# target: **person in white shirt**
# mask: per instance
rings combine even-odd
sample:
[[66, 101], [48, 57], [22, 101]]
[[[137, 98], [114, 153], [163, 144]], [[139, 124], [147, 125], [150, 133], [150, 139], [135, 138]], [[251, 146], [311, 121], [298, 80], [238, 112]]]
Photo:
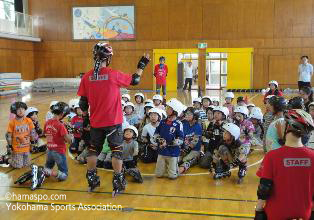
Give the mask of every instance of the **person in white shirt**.
[[301, 58], [301, 62], [302, 62], [298, 67], [299, 79], [298, 83], [299, 91], [302, 87], [306, 86], [311, 87], [311, 78], [313, 74], [313, 67], [312, 65], [308, 63], [308, 56], [302, 56]]
[[185, 67], [184, 71], [185, 75], [185, 82], [183, 90], [186, 90], [187, 86], [188, 82], [189, 84], [189, 89], [187, 90], [191, 91], [192, 82], [193, 74], [193, 69], [192, 62], [188, 62], [188, 63]]

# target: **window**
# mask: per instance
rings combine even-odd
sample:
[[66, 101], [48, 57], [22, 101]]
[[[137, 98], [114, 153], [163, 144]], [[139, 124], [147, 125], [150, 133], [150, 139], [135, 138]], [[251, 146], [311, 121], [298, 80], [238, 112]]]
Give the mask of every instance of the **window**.
[[15, 19], [15, 15], [14, 0], [0, 0], [0, 19], [6, 19], [4, 20], [14, 21]]

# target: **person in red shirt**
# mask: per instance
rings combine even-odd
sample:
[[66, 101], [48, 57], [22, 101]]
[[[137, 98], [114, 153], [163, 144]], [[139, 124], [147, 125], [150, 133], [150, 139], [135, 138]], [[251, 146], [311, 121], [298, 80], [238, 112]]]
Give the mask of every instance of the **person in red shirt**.
[[269, 88], [270, 88], [268, 92], [266, 92], [266, 94], [264, 96], [264, 104], [266, 104], [266, 97], [270, 95], [281, 96], [283, 96], [283, 93], [278, 89], [279, 85], [277, 81], [273, 80], [272, 79], [269, 83]]
[[74, 105], [74, 111], [76, 114], [71, 120], [71, 125], [74, 130], [73, 131], [74, 140], [70, 147], [70, 152], [73, 153], [77, 152], [79, 156], [80, 152], [78, 152], [79, 148], [80, 140], [81, 142], [81, 137], [83, 129], [83, 122], [82, 111], [77, 102], [77, 104]]
[[285, 112], [285, 146], [271, 151], [267, 153], [257, 173], [260, 178], [260, 183], [257, 192], [258, 200], [255, 217], [256, 220], [276, 220], [299, 219], [307, 220], [314, 219], [314, 215], [312, 210], [314, 195], [314, 151], [306, 147], [302, 144], [301, 137], [310, 132], [314, 129], [314, 124], [311, 116], [303, 110], [297, 109], [293, 109]]
[[159, 94], [160, 94], [160, 88], [162, 88], [163, 96], [164, 99], [166, 99], [166, 77], [168, 73], [168, 68], [166, 64], [165, 63], [165, 58], [166, 57], [162, 56], [159, 58], [160, 64], [155, 65], [154, 71], [154, 75], [156, 78], [156, 93]]
[[100, 180], [96, 170], [97, 155], [101, 152], [106, 136], [112, 152], [112, 165], [114, 170], [113, 181], [113, 196], [125, 190], [126, 183], [124, 175], [122, 172], [122, 149], [121, 145], [123, 141], [123, 137], [121, 125], [123, 121], [123, 117], [121, 101], [120, 88], [139, 84], [142, 73], [149, 62], [149, 54], [143, 56], [138, 63], [136, 72], [132, 75], [124, 74], [120, 71], [114, 70], [108, 67], [111, 61], [113, 54], [112, 47], [107, 43], [97, 43], [94, 47], [93, 51], [95, 63], [94, 68], [85, 74], [82, 79], [77, 93], [80, 98], [79, 105], [83, 112], [83, 116], [84, 120], [88, 120], [88, 109], [90, 112], [90, 119], [91, 131], [90, 129], [91, 141], [90, 146], [88, 146], [87, 169], [87, 173], [86, 175], [88, 182], [90, 192], [96, 187], [100, 185]]

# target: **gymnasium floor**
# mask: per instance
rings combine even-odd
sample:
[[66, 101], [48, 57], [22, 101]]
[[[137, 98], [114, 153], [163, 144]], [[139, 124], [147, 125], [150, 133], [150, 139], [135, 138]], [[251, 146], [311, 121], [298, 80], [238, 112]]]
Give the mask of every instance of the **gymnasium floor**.
[[[230, 178], [217, 181], [213, 180], [208, 170], [194, 167], [189, 170], [186, 175], [180, 177], [176, 180], [158, 179], [153, 176], [155, 164], [138, 164], [143, 176], [144, 183], [140, 184], [128, 181], [127, 189], [125, 193], [115, 198], [111, 198], [112, 186], [112, 171], [98, 170], [101, 180], [101, 186], [92, 193], [87, 192], [87, 182], [85, 177], [86, 166], [77, 163], [68, 156], [69, 176], [65, 182], [58, 182], [52, 178], [46, 179], [42, 188], [32, 192], [27, 185], [14, 185], [14, 180], [29, 169], [16, 169], [0, 167], [0, 219], [21, 219], [25, 220], [37, 218], [42, 219], [54, 216], [54, 219], [111, 219], [115, 218], [124, 219], [204, 219], [252, 219], [256, 202], [256, 191], [258, 183], [258, 179], [255, 174], [259, 164], [263, 157], [263, 152], [257, 148], [249, 157], [249, 167], [247, 176], [241, 185], [236, 185], [237, 171], [233, 171]], [[34, 93], [22, 98], [28, 105], [38, 107], [41, 126], [43, 127], [44, 119], [49, 107], [49, 103], [53, 100], [63, 101], [67, 102], [76, 96], [75, 92], [59, 92], [55, 93]], [[4, 139], [9, 113], [9, 108], [12, 98], [0, 99], [0, 139]], [[197, 91], [187, 92], [178, 91], [168, 94], [168, 98], [176, 97], [188, 106], [197, 95]], [[79, 205], [108, 205], [119, 205], [123, 207], [121, 211], [85, 210]], [[41, 205], [49, 210], [11, 211], [17, 203], [21, 205]], [[67, 199], [55, 200], [47, 200], [25, 199], [25, 194], [36, 196], [49, 196], [55, 194], [60, 197], [65, 194]], [[248, 94], [234, 94], [238, 96], [248, 96], [250, 101], [258, 106], [263, 107], [261, 94]], [[32, 154], [32, 162], [39, 165], [45, 165], [45, 153]], [[214, 96], [219, 96], [221, 91], [207, 91], [207, 95]], [[9, 201], [5, 199], [8, 193], [16, 196]], [[147, 98], [151, 98], [154, 93], [145, 93]], [[5, 147], [5, 141], [1, 140], [1, 148]], [[136, 92], [131, 91], [130, 96]], [[24, 195], [24, 198], [17, 198]], [[56, 211], [57, 208], [62, 210]]]

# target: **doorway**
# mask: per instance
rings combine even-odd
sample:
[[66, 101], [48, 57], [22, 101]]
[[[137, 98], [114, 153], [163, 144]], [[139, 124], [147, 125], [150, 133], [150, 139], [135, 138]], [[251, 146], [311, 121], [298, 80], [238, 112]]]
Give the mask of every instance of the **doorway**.
[[206, 54], [206, 89], [217, 89], [219, 90], [227, 87], [227, 77], [228, 71], [227, 66], [228, 62], [227, 57], [228, 59], [228, 54], [226, 53], [216, 53], [218, 52], [212, 53], [210, 52]]
[[192, 85], [191, 89], [193, 90], [197, 90], [198, 88], [198, 53], [193, 53], [189, 52], [191, 53], [178, 53], [178, 75], [177, 80], [178, 78], [177, 86], [178, 84], [178, 89], [183, 89], [185, 81], [185, 71], [191, 61], [192, 64], [192, 76], [193, 74], [192, 81]]

